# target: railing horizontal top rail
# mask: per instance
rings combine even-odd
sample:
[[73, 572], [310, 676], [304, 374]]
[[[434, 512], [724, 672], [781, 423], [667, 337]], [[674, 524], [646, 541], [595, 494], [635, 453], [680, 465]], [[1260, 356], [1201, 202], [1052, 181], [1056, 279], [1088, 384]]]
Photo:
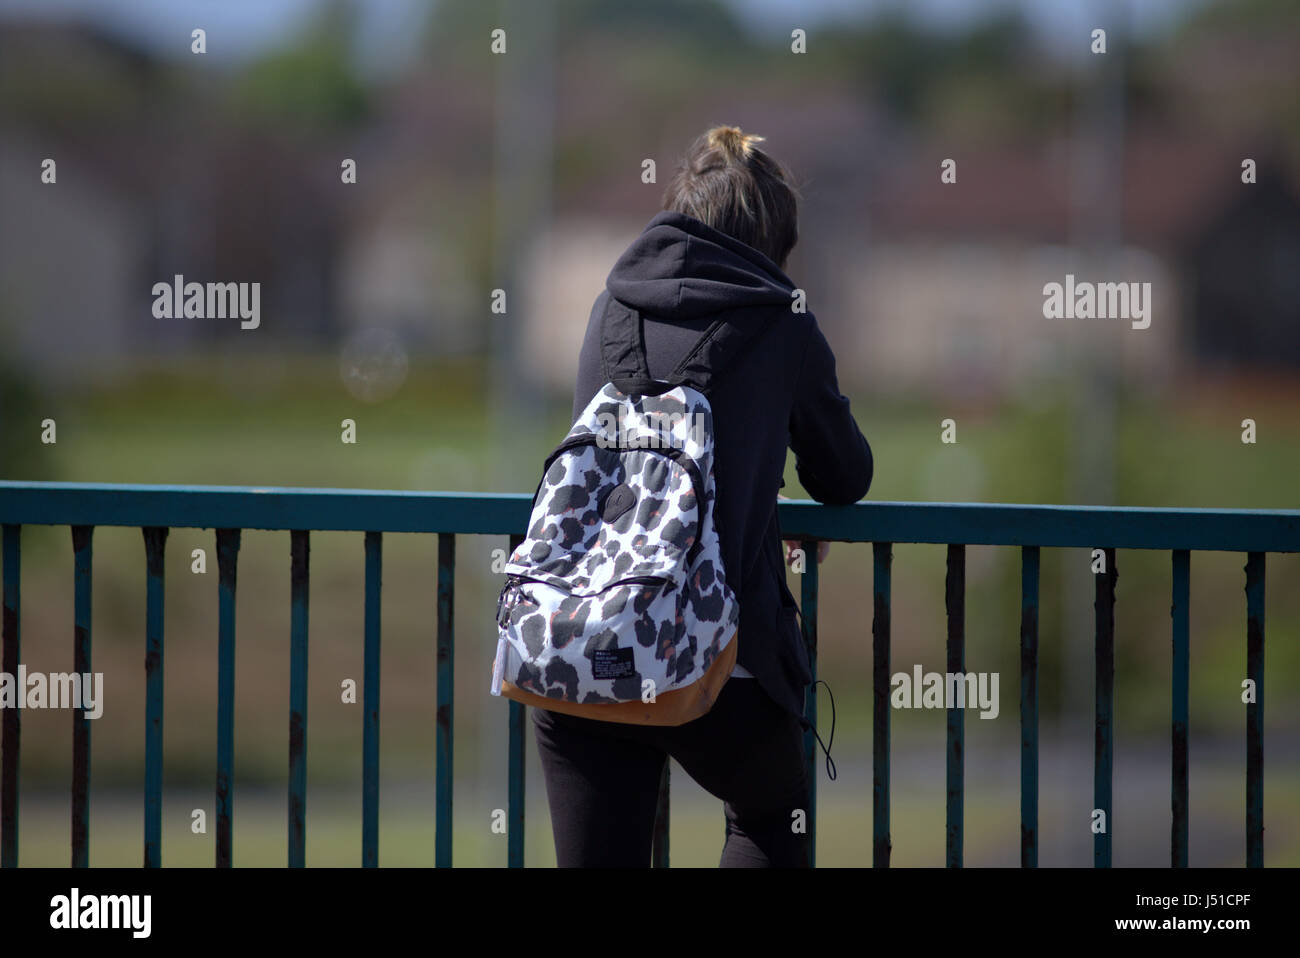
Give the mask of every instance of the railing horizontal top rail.
[[[514, 534], [525, 526], [532, 498], [525, 494], [181, 485], [0, 481], [0, 523], [26, 524], [318, 530]], [[916, 543], [1280, 552], [1300, 552], [1300, 510], [1188, 509], [986, 503], [864, 502], [848, 506], [825, 506], [808, 501], [783, 501], [780, 506], [781, 529], [787, 537], [862, 542]]]

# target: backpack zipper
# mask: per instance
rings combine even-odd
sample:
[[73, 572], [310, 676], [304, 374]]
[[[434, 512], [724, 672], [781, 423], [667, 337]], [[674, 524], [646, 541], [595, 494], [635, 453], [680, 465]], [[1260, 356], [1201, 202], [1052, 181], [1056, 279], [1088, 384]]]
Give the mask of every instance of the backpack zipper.
[[[646, 584], [659, 584], [673, 582], [673, 577], [665, 575], [640, 575], [626, 577], [608, 584], [595, 592], [587, 593], [570, 593], [581, 598], [585, 598], [598, 595], [620, 585], [641, 583]], [[556, 588], [560, 588], [548, 580], [523, 574], [508, 574], [499, 597], [499, 606], [507, 591], [514, 585], [525, 582], [534, 582]]]
[[[507, 628], [510, 611], [519, 598], [520, 593], [515, 592], [511, 601], [506, 601], [506, 594], [512, 587], [524, 582], [534, 582], [556, 588], [552, 583], [542, 579], [521, 574], [508, 574], [498, 598], [498, 624], [501, 629]], [[498, 637], [498, 644], [494, 661], [492, 682], [490, 692], [494, 696], [500, 696], [508, 650], [508, 641], [503, 633]], [[597, 592], [582, 596], [582, 598], [598, 595], [620, 585], [640, 583], [649, 584], [665, 584], [674, 581], [668, 576], [643, 575], [626, 577], [608, 585]]]
[[[523, 574], [508, 574], [498, 597], [498, 609], [497, 620], [500, 628], [507, 628], [510, 611], [519, 600], [521, 594], [516, 591], [508, 598], [507, 594], [513, 587], [526, 582], [533, 582], [555, 588], [560, 588], [548, 580]], [[579, 598], [587, 598], [597, 596], [617, 586], [629, 584], [668, 584], [674, 581], [671, 576], [640, 575], [622, 578], [603, 587], [599, 591], [588, 593], [569, 593]]]

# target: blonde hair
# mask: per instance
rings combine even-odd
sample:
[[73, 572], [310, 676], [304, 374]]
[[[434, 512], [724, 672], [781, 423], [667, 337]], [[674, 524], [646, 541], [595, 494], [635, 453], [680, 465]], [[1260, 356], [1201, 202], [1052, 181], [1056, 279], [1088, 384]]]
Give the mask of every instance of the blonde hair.
[[745, 134], [740, 128], [732, 126], [721, 126], [710, 129], [705, 135], [709, 146], [720, 149], [738, 161], [742, 161], [750, 156], [754, 143], [764, 142], [765, 138], [755, 134]]
[[664, 208], [689, 215], [761, 252], [781, 269], [798, 238], [797, 217], [798, 200], [789, 171], [756, 145], [765, 141], [761, 136], [745, 133], [736, 126], [715, 126], [694, 140], [664, 196]]

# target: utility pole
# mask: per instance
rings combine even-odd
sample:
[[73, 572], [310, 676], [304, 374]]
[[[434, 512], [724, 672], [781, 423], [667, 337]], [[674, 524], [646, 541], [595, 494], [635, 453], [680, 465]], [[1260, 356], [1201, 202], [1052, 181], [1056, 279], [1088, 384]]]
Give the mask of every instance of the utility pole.
[[[1070, 266], [1077, 275], [1112, 267], [1123, 242], [1123, 211], [1125, 112], [1124, 94], [1129, 12], [1127, 0], [1111, 0], [1095, 27], [1106, 30], [1106, 53], [1090, 53], [1079, 73], [1080, 107], [1075, 126], [1070, 179]], [[1090, 328], [1072, 330], [1075, 347], [1070, 350], [1070, 437], [1067, 449], [1068, 489], [1070, 503], [1113, 505], [1115, 496], [1117, 429], [1117, 357], [1107, 354]], [[1064, 550], [1063, 600], [1062, 715], [1061, 742], [1092, 742], [1094, 718], [1094, 581], [1089, 550]], [[1084, 827], [1075, 827], [1077, 808], [1067, 809], [1072, 827], [1067, 828], [1069, 865], [1088, 861], [1092, 837]], [[1070, 784], [1077, 784], [1078, 769], [1070, 770]], [[1095, 548], [1105, 548], [1110, 543], [1097, 542]]]
[[[490, 365], [491, 441], [489, 491], [525, 491], [518, 444], [511, 442], [512, 437], [532, 436], [541, 423], [537, 380], [522, 354], [525, 266], [527, 254], [549, 222], [553, 176], [554, 32], [552, 3], [533, 0], [501, 0], [498, 26], [505, 31], [506, 52], [495, 55], [497, 84], [492, 205], [492, 288], [505, 290], [506, 311], [491, 313]], [[526, 473], [537, 467], [530, 461]]]
[[[493, 55], [497, 72], [492, 192], [492, 289], [505, 290], [506, 311], [491, 313], [489, 376], [490, 432], [486, 491], [529, 491], [540, 463], [529, 454], [536, 444], [517, 442], [519, 437], [534, 437], [543, 424], [537, 379], [526, 363], [522, 349], [527, 255], [549, 222], [553, 179], [554, 51], [554, 13], [552, 0], [500, 0], [497, 27], [505, 31], [506, 52]], [[485, 746], [478, 754], [495, 757], [508, 755], [510, 728], [505, 699], [480, 695], [480, 724]], [[481, 674], [486, 675], [494, 643], [484, 643]], [[512, 720], [525, 710], [512, 701], [508, 712]]]

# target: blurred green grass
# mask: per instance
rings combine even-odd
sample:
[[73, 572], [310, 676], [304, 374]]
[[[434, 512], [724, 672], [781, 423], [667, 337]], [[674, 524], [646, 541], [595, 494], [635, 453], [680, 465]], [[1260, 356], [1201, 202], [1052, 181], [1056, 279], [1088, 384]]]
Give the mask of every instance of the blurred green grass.
[[[895, 741], [891, 804], [891, 864], [901, 867], [942, 867], [945, 862], [945, 796], [942, 739]], [[1124, 748], [1117, 764], [1113, 828], [1115, 867], [1165, 867], [1169, 859], [1168, 758]], [[975, 752], [968, 757], [963, 863], [977, 867], [1018, 867], [1020, 831], [1015, 749]], [[1245, 862], [1244, 793], [1241, 768], [1228, 757], [1227, 743], [1217, 743], [1208, 762], [1203, 749], [1193, 749], [1189, 855], [1193, 867], [1242, 867]], [[816, 834], [818, 867], [859, 867], [872, 863], [871, 769], [841, 745], [836, 751], [843, 774], [833, 783], [819, 770]], [[1074, 785], [1060, 761], [1046, 757], [1041, 775], [1039, 863], [1045, 867], [1091, 867], [1090, 782]], [[419, 784], [386, 782], [381, 790], [379, 862], [386, 867], [422, 867], [434, 864], [434, 804], [431, 778]], [[724, 840], [722, 805], [697, 787], [674, 762], [670, 831], [670, 863], [675, 867], [716, 867]], [[360, 784], [351, 789], [311, 789], [307, 804], [307, 865], [314, 867], [355, 867], [361, 858]], [[243, 867], [282, 867], [288, 854], [285, 793], [258, 788], [235, 791], [234, 864]], [[143, 832], [139, 792], [112, 791], [92, 800], [90, 861], [94, 867], [131, 867], [141, 863]], [[506, 864], [506, 836], [491, 829], [492, 814], [505, 804], [465, 783], [456, 784], [452, 859], [457, 866], [500, 867]], [[192, 809], [210, 808], [211, 790], [170, 789], [163, 802], [162, 861], [168, 867], [211, 867], [214, 859], [214, 824], [209, 813], [204, 835], [190, 830]], [[67, 792], [39, 794], [22, 809], [21, 866], [60, 867], [69, 863]], [[1300, 865], [1300, 822], [1292, 813], [1300, 804], [1300, 771], [1283, 766], [1271, 772], [1266, 793], [1266, 863], [1276, 868]], [[525, 820], [525, 865], [551, 868], [555, 862], [543, 785], [530, 761]], [[1076, 747], [1070, 757], [1090, 770], [1090, 756]], [[1062, 743], [1048, 740], [1044, 745], [1059, 755]]]

